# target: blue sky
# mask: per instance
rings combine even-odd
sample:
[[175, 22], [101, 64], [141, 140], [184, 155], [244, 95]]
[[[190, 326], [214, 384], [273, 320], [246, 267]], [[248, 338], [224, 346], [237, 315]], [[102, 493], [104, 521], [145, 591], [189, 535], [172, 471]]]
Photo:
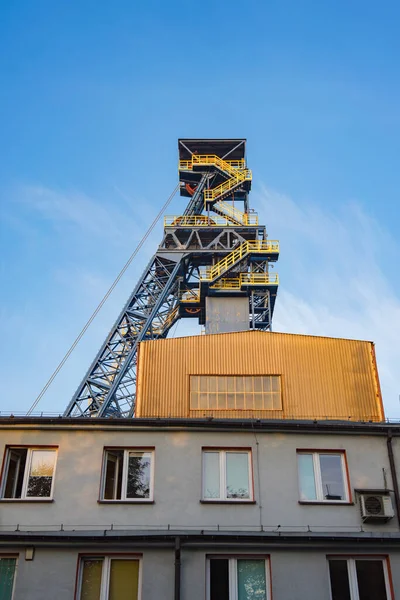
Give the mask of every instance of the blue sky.
[[[247, 137], [248, 159], [254, 179], [251, 201], [272, 237], [281, 239], [281, 258], [276, 268], [282, 280], [275, 313], [275, 330], [375, 340], [387, 415], [400, 418], [399, 343], [400, 325], [399, 244], [398, 240], [400, 171], [400, 43], [398, 33], [400, 6], [397, 2], [343, 1], [200, 2], [82, 2], [58, 3], [3, 0], [0, 9], [0, 171], [2, 300], [0, 318], [2, 386], [1, 410], [27, 410], [177, 182], [177, 137]], [[62, 412], [162, 235], [160, 224], [38, 408]], [[184, 200], [176, 196], [169, 214], [178, 214], [184, 209]], [[186, 326], [179, 324], [174, 335], [184, 335]]]

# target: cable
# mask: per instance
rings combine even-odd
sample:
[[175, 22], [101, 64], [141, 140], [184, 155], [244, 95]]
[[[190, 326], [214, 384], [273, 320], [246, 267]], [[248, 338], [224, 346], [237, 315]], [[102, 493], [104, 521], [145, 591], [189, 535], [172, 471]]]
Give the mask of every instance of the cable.
[[150, 226], [138, 245], [127, 261], [93, 313], [63, 358], [54, 371], [45, 385], [28, 411], [27, 416], [31, 414], [44, 395], [63, 366], [99, 312], [109, 297], [124, 274], [137, 254], [156, 225], [160, 217], [164, 212], [172, 200], [181, 185], [178, 183], [173, 191], [165, 203], [162, 207]]

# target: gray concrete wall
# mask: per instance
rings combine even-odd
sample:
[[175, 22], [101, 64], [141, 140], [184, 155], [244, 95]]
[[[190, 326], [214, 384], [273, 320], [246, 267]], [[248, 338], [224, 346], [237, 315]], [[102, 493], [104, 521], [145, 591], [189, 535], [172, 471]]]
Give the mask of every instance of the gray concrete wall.
[[[99, 548], [91, 547], [81, 549], [36, 549], [34, 561], [25, 561], [24, 551], [20, 551], [16, 575], [14, 600], [73, 600], [75, 591], [79, 553], [87, 555], [102, 553]], [[174, 556], [172, 551], [146, 549], [142, 556], [142, 587], [142, 600], [149, 599], [158, 599], [172, 600], [174, 596]], [[129, 550], [125, 549], [111, 548], [109, 552], [126, 554]], [[137, 552], [136, 548], [133, 552]]]
[[244, 331], [249, 329], [249, 299], [246, 297], [223, 298], [213, 297], [206, 297], [206, 319], [205, 328], [206, 334], [228, 333], [229, 332]]
[[[329, 574], [326, 556], [338, 552], [328, 548], [317, 550], [280, 550], [266, 546], [262, 550], [251, 548], [241, 548], [237, 555], [258, 554], [269, 555], [270, 560], [273, 600], [330, 600]], [[74, 596], [75, 585], [79, 552], [89, 555], [94, 552], [99, 553], [99, 548], [89, 548], [81, 549], [37, 549], [34, 561], [25, 561], [21, 552], [17, 570], [14, 600], [71, 600]], [[143, 549], [142, 566], [142, 600], [172, 600], [174, 596], [174, 556], [172, 550], [153, 550]], [[214, 554], [221, 552], [211, 547], [203, 550], [187, 549], [182, 550], [181, 600], [206, 600], [206, 558], [208, 554]], [[400, 595], [400, 552], [388, 552], [396, 598]], [[365, 548], [359, 547], [356, 554], [374, 554]], [[381, 555], [385, 553], [384, 547], [373, 550]], [[223, 553], [235, 556], [235, 550]], [[119, 552], [118, 548], [113, 548], [109, 552]], [[122, 552], [128, 552], [125, 547]]]
[[[59, 446], [54, 492], [54, 502], [0, 502], [0, 531], [19, 524], [21, 529], [60, 528], [60, 523], [67, 529], [77, 525], [88, 528], [114, 526], [143, 528], [147, 526], [196, 527], [201, 529], [219, 525], [226, 528], [255, 528], [280, 525], [289, 529], [308, 526], [333, 531], [361, 527], [359, 505], [300, 505], [297, 478], [296, 449], [306, 448], [325, 449], [345, 449], [348, 461], [351, 488], [384, 488], [382, 468], [386, 471], [388, 488], [393, 489], [389, 466], [385, 437], [362, 435], [337, 435], [232, 432], [226, 431], [180, 431], [109, 428], [102, 430], [81, 431], [70, 428], [69, 430], [2, 430], [0, 440], [0, 457], [6, 444], [16, 445], [55, 444]], [[154, 504], [98, 504], [102, 460], [104, 446], [155, 446], [155, 479]], [[253, 454], [253, 469], [256, 504], [209, 505], [201, 503], [202, 446], [251, 447]], [[364, 526], [368, 531], [398, 531], [397, 519], [393, 519], [387, 524]], [[398, 468], [400, 464], [400, 443], [396, 439], [394, 445]]]

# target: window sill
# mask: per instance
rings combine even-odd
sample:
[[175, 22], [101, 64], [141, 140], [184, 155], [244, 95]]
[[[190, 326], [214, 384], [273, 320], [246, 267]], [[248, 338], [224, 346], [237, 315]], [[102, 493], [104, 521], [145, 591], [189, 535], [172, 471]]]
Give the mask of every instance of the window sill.
[[255, 505], [257, 501], [253, 500], [218, 500], [220, 499], [215, 500], [201, 499], [200, 502], [202, 504], [217, 504], [242, 505], [246, 505], [244, 504], [251, 505]]
[[36, 498], [31, 498], [33, 499], [26, 498], [20, 499], [22, 498], [0, 498], [0, 503], [50, 503], [54, 502], [54, 499], [50, 498], [42, 498], [44, 499]]
[[110, 505], [119, 504], [127, 504], [134, 505], [141, 504], [139, 505], [148, 504], [153, 504], [156, 502], [153, 500], [97, 500], [98, 504], [106, 504]]
[[341, 501], [298, 501], [298, 504], [303, 505], [313, 505], [322, 506], [326, 505], [343, 506], [353, 506], [355, 502]]

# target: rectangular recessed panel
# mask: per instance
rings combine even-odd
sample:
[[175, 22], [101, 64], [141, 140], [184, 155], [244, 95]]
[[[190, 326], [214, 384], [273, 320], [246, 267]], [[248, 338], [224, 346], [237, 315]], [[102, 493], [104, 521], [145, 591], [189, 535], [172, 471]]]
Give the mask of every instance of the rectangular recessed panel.
[[[282, 410], [282, 404], [280, 390], [280, 376], [276, 375], [260, 376], [213, 376], [204, 375], [190, 377], [190, 410], [216, 410], [220, 411], [233, 410]], [[201, 392], [199, 397], [197, 393], [199, 388]]]

